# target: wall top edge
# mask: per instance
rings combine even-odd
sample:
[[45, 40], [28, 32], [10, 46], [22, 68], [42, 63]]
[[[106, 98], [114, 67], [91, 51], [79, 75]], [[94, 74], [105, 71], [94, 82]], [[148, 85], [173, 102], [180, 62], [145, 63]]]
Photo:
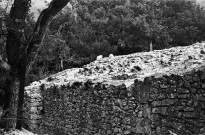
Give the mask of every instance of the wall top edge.
[[104, 57], [99, 57], [96, 61], [89, 63], [91, 64], [86, 65], [82, 68], [78, 68], [68, 69], [58, 73], [50, 76], [46, 78], [32, 83], [26, 87], [27, 90], [32, 89], [36, 89], [43, 84], [49, 87], [53, 85], [59, 86], [72, 84], [74, 82], [85, 82], [90, 81], [93, 83], [99, 83], [111, 85], [118, 85], [125, 84], [127, 88], [132, 85], [136, 79], [142, 81], [147, 77], [157, 77], [155, 78], [161, 77], [165, 75], [167, 76], [174, 75], [182, 76], [187, 73], [199, 70], [205, 70], [205, 41], [200, 43], [196, 43], [192, 45], [183, 47], [174, 47], [167, 49], [161, 50], [157, 50], [149, 52], [136, 53], [128, 55], [116, 56], [111, 55], [108, 57], [102, 58]]

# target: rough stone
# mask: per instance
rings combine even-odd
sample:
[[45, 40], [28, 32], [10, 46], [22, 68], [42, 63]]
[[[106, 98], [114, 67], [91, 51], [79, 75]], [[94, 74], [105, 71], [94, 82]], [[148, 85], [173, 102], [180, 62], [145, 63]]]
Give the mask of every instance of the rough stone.
[[[39, 81], [33, 83], [26, 87], [26, 96], [28, 115], [33, 128], [38, 128], [42, 124], [47, 128], [51, 130], [60, 130], [68, 134], [78, 135], [79, 134], [94, 134], [99, 135], [104, 134], [108, 134], [112, 135], [116, 134], [123, 135], [121, 134], [155, 135], [168, 135], [170, 132], [185, 135], [195, 135], [204, 134], [205, 112], [205, 88], [204, 84], [205, 76], [205, 55], [201, 55], [200, 51], [205, 49], [205, 43], [198, 43], [185, 47], [179, 47], [162, 50], [158, 50], [150, 52], [137, 53], [123, 56], [113, 56], [101, 58], [81, 68], [69, 69]], [[166, 65], [167, 60], [170, 64]], [[172, 60], [169, 59], [172, 55]]]
[[178, 87], [177, 92], [183, 94], [189, 93], [189, 90], [185, 88], [179, 88]]
[[176, 102], [175, 99], [165, 99], [163, 100], [162, 101], [162, 106], [168, 106], [172, 105]]
[[161, 106], [162, 104], [162, 102], [160, 101], [153, 101], [152, 104], [153, 107]]

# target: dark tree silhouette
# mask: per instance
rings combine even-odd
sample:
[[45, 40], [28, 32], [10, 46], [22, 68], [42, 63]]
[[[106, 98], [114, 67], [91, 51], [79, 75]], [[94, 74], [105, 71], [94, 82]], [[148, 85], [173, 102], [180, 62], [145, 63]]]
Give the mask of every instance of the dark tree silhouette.
[[11, 8], [7, 25], [8, 32], [6, 46], [6, 53], [8, 61], [7, 63], [1, 61], [2, 68], [7, 69], [8, 65], [10, 68], [8, 72], [9, 76], [6, 80], [6, 88], [5, 92], [4, 105], [3, 110], [4, 108], [5, 114], [0, 121], [5, 122], [2, 124], [6, 130], [11, 130], [16, 128], [21, 129], [22, 125], [23, 125], [21, 119], [23, 119], [23, 114], [24, 92], [25, 82], [27, 69], [31, 62], [38, 49], [40, 44], [43, 40], [46, 29], [49, 23], [56, 14], [63, 8], [67, 5], [70, 0], [52, 0], [48, 8], [43, 10], [40, 15], [35, 25], [33, 32], [30, 37], [27, 37], [24, 31], [26, 27], [25, 19], [28, 14], [30, 7], [31, 0], [15, 0]]

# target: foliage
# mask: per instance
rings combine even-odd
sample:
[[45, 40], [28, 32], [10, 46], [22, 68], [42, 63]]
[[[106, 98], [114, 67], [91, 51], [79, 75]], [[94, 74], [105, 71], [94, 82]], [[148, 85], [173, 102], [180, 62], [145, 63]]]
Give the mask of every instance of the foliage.
[[172, 39], [172, 42], [169, 43], [173, 46], [185, 46], [191, 44], [195, 42], [204, 40], [204, 24], [201, 23], [205, 21], [205, 10], [195, 3], [197, 2], [193, 0], [184, 1], [186, 0], [169, 0], [164, 3], [161, 3], [161, 6], [163, 6], [163, 24], [167, 26], [168, 28], [168, 32]]
[[50, 24], [41, 47], [39, 51], [29, 77], [29, 82], [40, 79], [47, 76], [47, 75], [55, 73], [67, 68], [80, 67], [96, 59], [97, 55], [102, 55], [105, 57], [112, 53], [115, 55], [121, 55], [150, 50], [150, 43], [152, 43], [154, 49], [162, 49], [174, 46], [184, 46], [189, 45], [195, 42], [200, 42], [205, 40], [205, 10], [197, 4], [195, 0], [135, 0], [88, 0], [90, 1], [82, 0], [71, 1], [72, 7], [66, 7], [61, 13], [56, 16]]

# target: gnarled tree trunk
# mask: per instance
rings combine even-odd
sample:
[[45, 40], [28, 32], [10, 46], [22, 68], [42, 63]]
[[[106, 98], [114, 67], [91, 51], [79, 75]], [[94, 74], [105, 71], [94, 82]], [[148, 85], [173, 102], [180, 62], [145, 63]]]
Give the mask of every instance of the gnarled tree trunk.
[[6, 90], [4, 102], [5, 103], [4, 106], [5, 115], [2, 119], [2, 123], [4, 128], [7, 129], [14, 129], [16, 127], [16, 123], [17, 117], [16, 118], [18, 96], [19, 84], [20, 83], [18, 79], [19, 78], [14, 78], [11, 80], [7, 80], [6, 83], [7, 88]]
[[5, 94], [5, 98], [4, 111], [6, 111], [5, 115], [2, 120], [5, 120], [4, 126], [7, 130], [11, 130], [16, 128], [16, 126], [19, 130], [22, 126], [23, 113], [24, 95], [24, 91], [27, 67], [29, 66], [31, 61], [44, 37], [44, 34], [48, 25], [51, 20], [59, 11], [66, 6], [69, 0], [52, 0], [48, 8], [42, 11], [38, 19], [32, 35], [27, 42], [24, 36], [25, 22], [26, 15], [27, 16], [30, 5], [31, 0], [14, 0], [14, 3], [11, 9], [10, 14], [10, 23], [11, 23], [8, 27], [8, 32], [6, 48], [6, 52], [8, 60], [8, 63], [11, 67], [9, 74], [12, 77], [9, 79], [7, 79], [6, 84], [7, 89]]
[[20, 83], [20, 78], [19, 73], [21, 72], [19, 69], [20, 62], [22, 57], [22, 53], [25, 52], [25, 45], [24, 43], [25, 39], [23, 35], [24, 35], [25, 23], [25, 19], [28, 13], [29, 7], [30, 9], [30, 0], [15, 0], [13, 5], [11, 8], [9, 19], [9, 23], [7, 24], [8, 30], [7, 40], [6, 45], [6, 51], [8, 62], [8, 63], [11, 67], [9, 74], [10, 74], [11, 78], [10, 80], [6, 79], [6, 86], [4, 108], [5, 114], [3, 117], [3, 125], [6, 130], [11, 130], [16, 128], [17, 114], [18, 99], [18, 95]]

